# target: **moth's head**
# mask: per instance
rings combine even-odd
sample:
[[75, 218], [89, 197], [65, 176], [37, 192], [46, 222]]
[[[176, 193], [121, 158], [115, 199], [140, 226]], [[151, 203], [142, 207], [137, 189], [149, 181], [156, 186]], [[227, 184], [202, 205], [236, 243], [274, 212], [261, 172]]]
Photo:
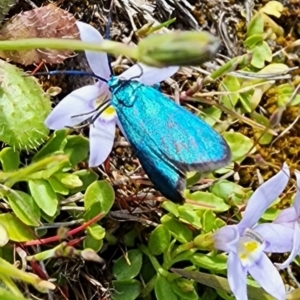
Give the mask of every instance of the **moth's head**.
[[114, 76], [113, 75], [109, 81], [108, 80], [108, 85], [111, 92], [113, 93], [117, 90], [115, 89], [118, 88], [123, 80], [118, 77]]

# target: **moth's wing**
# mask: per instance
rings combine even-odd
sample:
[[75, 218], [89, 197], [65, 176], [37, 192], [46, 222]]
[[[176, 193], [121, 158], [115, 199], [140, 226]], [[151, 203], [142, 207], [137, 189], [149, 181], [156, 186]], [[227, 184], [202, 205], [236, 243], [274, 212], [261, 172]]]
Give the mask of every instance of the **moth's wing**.
[[231, 159], [231, 153], [227, 144], [220, 134], [213, 129], [205, 122], [200, 118], [178, 105], [155, 89], [135, 82], [131, 82], [125, 88], [119, 91], [117, 97], [132, 97], [134, 94], [135, 100], [132, 106], [128, 107], [124, 105], [119, 101], [114, 101], [117, 114], [129, 140], [135, 147], [139, 151], [147, 151], [149, 155], [154, 152], [156, 156], [166, 161], [179, 171], [183, 172], [195, 170], [204, 172], [218, 169], [228, 164]]
[[160, 191], [162, 195], [171, 200], [178, 203], [184, 203], [184, 198], [181, 193], [185, 187], [186, 183], [185, 176], [178, 172], [175, 166], [174, 166], [163, 159], [154, 152], [150, 152], [149, 149], [150, 148], [142, 149], [141, 148], [147, 146], [147, 144], [142, 145], [140, 144], [140, 150], [136, 149], [134, 145], [132, 145], [140, 162], [144, 170], [155, 187]]

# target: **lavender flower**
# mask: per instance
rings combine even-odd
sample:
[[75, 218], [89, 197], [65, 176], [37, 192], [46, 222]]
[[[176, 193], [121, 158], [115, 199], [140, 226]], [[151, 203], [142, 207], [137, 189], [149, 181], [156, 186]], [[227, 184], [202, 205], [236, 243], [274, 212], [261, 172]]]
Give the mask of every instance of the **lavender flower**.
[[[45, 122], [46, 126], [51, 129], [56, 130], [74, 126], [81, 123], [92, 116], [86, 113], [93, 112], [104, 100], [112, 98], [107, 83], [99, 81], [93, 85], [85, 86], [74, 91], [65, 97], [53, 110], [47, 118]], [[119, 123], [113, 107], [109, 107], [101, 114], [90, 128], [90, 149], [89, 166], [93, 167], [101, 164], [108, 156], [113, 146], [116, 123], [122, 131], [122, 127]], [[123, 79], [130, 79], [141, 74], [141, 67], [144, 73], [136, 80], [148, 85], [154, 85], [166, 79], [174, 74], [178, 69], [178, 67], [169, 67], [160, 69], [151, 67], [141, 64], [135, 65], [124, 72], [119, 76]], [[105, 79], [109, 80], [111, 76], [106, 53], [85, 51], [86, 58], [92, 71], [97, 75]], [[88, 42], [101, 43], [103, 39], [100, 33], [93, 27], [85, 23], [77, 21], [77, 25], [80, 33], [81, 40]]]
[[283, 269], [287, 267], [294, 259], [299, 254], [300, 250], [300, 229], [299, 225], [300, 217], [300, 171], [295, 171], [296, 178], [297, 182], [297, 190], [294, 201], [293, 205], [290, 207], [281, 211], [277, 218], [272, 222], [275, 224], [280, 224], [294, 230], [293, 241], [293, 247], [291, 252], [288, 258], [284, 263], [280, 264], [276, 264], [277, 268]]
[[276, 299], [283, 300], [286, 298], [285, 288], [279, 273], [268, 257], [264, 252], [272, 252], [282, 253], [291, 251], [293, 243], [293, 236], [294, 230], [279, 224], [266, 224], [256, 225], [259, 219], [270, 205], [283, 191], [289, 179], [289, 170], [286, 164], [284, 164], [282, 170], [269, 180], [260, 186], [253, 194], [249, 201], [242, 219], [239, 224], [225, 226], [217, 231], [214, 235], [215, 248], [223, 251], [228, 252], [228, 260], [227, 264], [228, 268], [228, 281], [231, 289], [237, 300], [248, 300], [246, 278], [248, 273], [255, 279], [262, 288]]

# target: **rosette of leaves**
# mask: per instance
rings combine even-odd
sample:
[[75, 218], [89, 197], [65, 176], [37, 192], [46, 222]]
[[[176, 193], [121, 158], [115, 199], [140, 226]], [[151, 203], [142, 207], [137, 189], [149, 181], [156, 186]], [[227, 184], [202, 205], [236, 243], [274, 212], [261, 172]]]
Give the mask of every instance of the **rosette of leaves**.
[[[0, 214], [0, 224], [6, 228], [9, 240], [20, 242], [31, 240], [37, 238], [27, 226], [38, 226], [45, 221], [52, 223], [56, 217], [60, 212], [60, 201], [69, 196], [79, 192], [83, 192], [84, 207], [80, 208], [81, 214], [72, 215], [72, 208], [77, 204], [71, 203], [68, 210], [73, 217], [80, 218], [82, 222], [90, 220], [97, 215], [108, 213], [114, 201], [114, 193], [113, 189], [109, 183], [103, 180], [97, 181], [98, 175], [91, 170], [85, 170], [73, 171], [77, 164], [87, 159], [89, 146], [87, 139], [79, 135], [68, 135], [70, 130], [61, 130], [53, 133], [48, 141], [34, 156], [31, 164], [23, 168], [19, 168], [20, 160], [20, 153], [9, 147], [5, 148], [0, 152], [0, 160], [3, 171], [0, 171], [0, 193], [12, 210], [14, 214], [8, 213]], [[94, 224], [87, 229], [87, 234], [85, 244], [85, 248], [91, 248], [97, 251], [102, 247], [103, 239], [105, 235], [105, 230], [99, 224]], [[26, 182], [28, 187], [28, 193], [23, 187], [20, 191], [18, 182]]]

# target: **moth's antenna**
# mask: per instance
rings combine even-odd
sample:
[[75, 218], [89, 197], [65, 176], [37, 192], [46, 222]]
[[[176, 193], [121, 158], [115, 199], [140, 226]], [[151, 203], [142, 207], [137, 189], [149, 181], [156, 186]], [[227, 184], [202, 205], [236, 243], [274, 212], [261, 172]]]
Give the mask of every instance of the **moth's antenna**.
[[98, 109], [98, 111], [91, 119], [90, 124], [93, 124], [98, 117], [111, 105], [110, 99], [108, 100], [107, 100], [103, 102], [99, 105], [97, 109]]
[[83, 71], [73, 70], [53, 70], [55, 71], [45, 72], [38, 72], [32, 75], [33, 74], [27, 74], [22, 76], [28, 77], [26, 76], [38, 76], [47, 75], [51, 76], [56, 75], [69, 75], [84, 76], [88, 76], [96, 78], [101, 81], [107, 83], [108, 81], [108, 80], [97, 75], [93, 73]]
[[[109, 40], [110, 38], [110, 29], [112, 21], [112, 12], [114, 5], [114, 0], [111, 0], [109, 11], [108, 15], [106, 28], [105, 33], [105, 39]], [[111, 56], [107, 54], [108, 62], [111, 75], [113, 75], [113, 71], [111, 65]]]

